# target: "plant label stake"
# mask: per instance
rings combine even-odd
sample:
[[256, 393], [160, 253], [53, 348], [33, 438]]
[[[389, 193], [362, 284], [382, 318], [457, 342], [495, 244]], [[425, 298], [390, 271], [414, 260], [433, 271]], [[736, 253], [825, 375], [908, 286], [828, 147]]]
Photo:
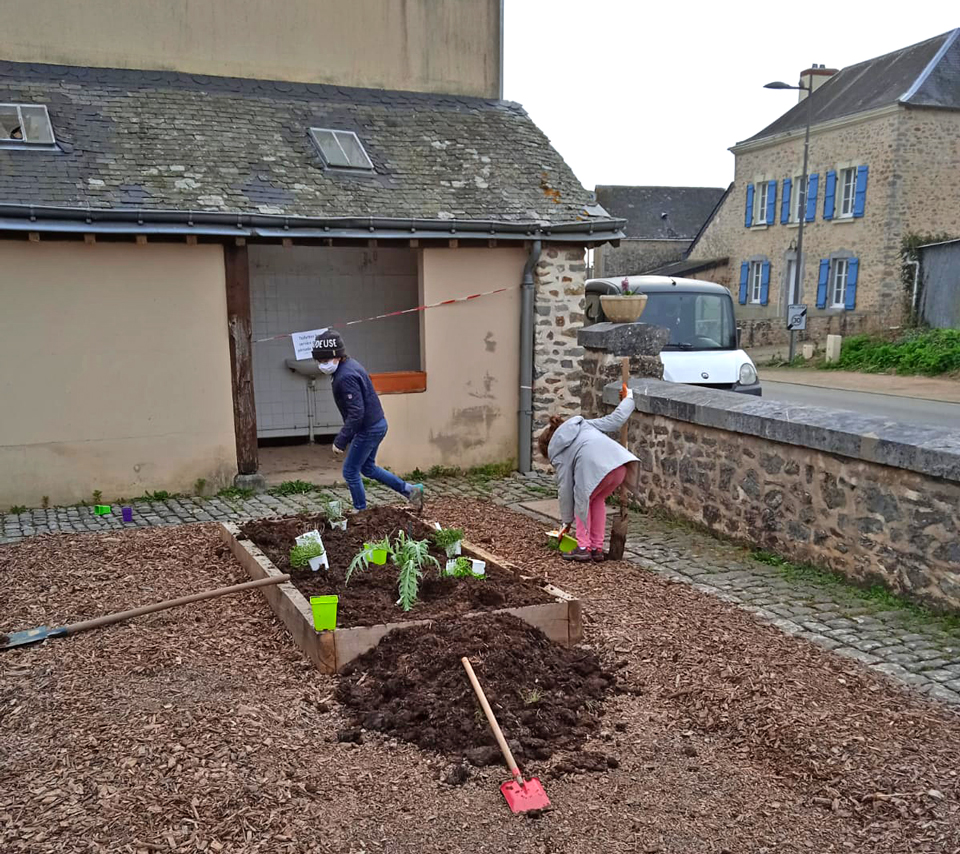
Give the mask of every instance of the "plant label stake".
[[550, 802], [538, 778], [524, 780], [490, 706], [467, 657], [463, 657], [461, 661], [511, 773], [513, 778], [499, 786], [512, 813], [521, 813], [533, 810], [543, 809], [550, 806]]

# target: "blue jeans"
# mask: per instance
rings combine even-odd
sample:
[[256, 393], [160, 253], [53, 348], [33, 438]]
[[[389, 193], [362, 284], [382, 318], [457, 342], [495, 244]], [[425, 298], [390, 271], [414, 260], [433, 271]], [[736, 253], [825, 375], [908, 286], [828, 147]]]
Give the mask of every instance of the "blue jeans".
[[375, 460], [377, 451], [388, 431], [387, 419], [382, 419], [377, 424], [355, 435], [347, 452], [342, 469], [344, 478], [350, 490], [353, 505], [356, 510], [366, 509], [366, 498], [361, 475], [379, 482], [405, 496], [409, 494], [409, 487], [407, 483], [392, 473], [377, 466]]

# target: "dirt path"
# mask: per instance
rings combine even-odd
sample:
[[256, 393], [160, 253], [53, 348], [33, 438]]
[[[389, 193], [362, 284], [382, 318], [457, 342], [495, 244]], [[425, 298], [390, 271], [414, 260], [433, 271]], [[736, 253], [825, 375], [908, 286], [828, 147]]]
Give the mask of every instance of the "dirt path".
[[[339, 680], [317, 674], [293, 646], [256, 592], [14, 652], [0, 657], [0, 852], [226, 851], [231, 852], [564, 852], [568, 854], [611, 852], [955, 852], [959, 845], [960, 718], [760, 624], [741, 612], [626, 564], [572, 567], [534, 546], [540, 526], [499, 507], [451, 501], [433, 509], [447, 524], [461, 521], [471, 537], [494, 536], [496, 550], [588, 599], [587, 641], [634, 691], [603, 703], [602, 726], [583, 749], [619, 757], [619, 766], [600, 773], [565, 773], [557, 758], [534, 762], [557, 809], [534, 820], [510, 816], [496, 791], [505, 774], [496, 767], [474, 769], [464, 785], [446, 785], [452, 761], [371, 732], [355, 744], [336, 741], [348, 721], [332, 697]], [[2, 628], [57, 623], [242, 579], [240, 570], [208, 526], [105, 535], [39, 538], [0, 550], [0, 571], [6, 583]]]

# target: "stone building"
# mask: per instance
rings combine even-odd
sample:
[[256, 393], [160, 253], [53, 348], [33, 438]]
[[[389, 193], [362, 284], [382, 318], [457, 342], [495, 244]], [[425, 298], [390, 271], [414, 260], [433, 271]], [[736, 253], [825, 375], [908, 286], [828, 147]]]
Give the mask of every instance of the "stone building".
[[[730, 287], [740, 304], [738, 312], [745, 346], [778, 345], [786, 340], [785, 317], [787, 304], [808, 304], [807, 339], [821, 343], [828, 333], [850, 334], [899, 326], [906, 320], [901, 249], [904, 237], [914, 234], [960, 235], [960, 28], [904, 49], [836, 71], [819, 67], [802, 72], [801, 85], [812, 90], [809, 105], [802, 90], [800, 102], [765, 129], [732, 147], [736, 160], [733, 188], [689, 250], [688, 262], [728, 258], [723, 267], [686, 275], [714, 280]], [[799, 190], [808, 107], [812, 111], [807, 196], [801, 211]], [[798, 218], [803, 216], [805, 229], [799, 293], [790, 293], [797, 256]]]
[[[579, 392], [576, 328], [582, 322], [585, 252], [621, 235], [621, 222], [602, 211], [520, 105], [500, 99], [502, 3], [419, 0], [387, 4], [374, 0], [289, 1], [279, 17], [269, 0], [200, 0], [187, 4], [94, 0], [45, 16], [25, 10], [0, 31], [0, 362], [11, 366], [0, 383], [0, 506], [87, 501], [95, 491], [108, 501], [149, 491], [191, 492], [200, 481], [213, 490], [234, 481], [259, 485], [261, 464], [279, 443], [330, 437], [341, 425], [328, 378], [318, 376], [308, 348], [317, 329], [335, 327], [371, 373], [392, 428], [380, 462], [397, 470], [520, 460], [531, 444], [527, 415], [574, 409]], [[522, 380], [521, 354], [533, 339], [534, 382]], [[528, 314], [520, 297], [532, 290], [535, 300]]]
[[613, 216], [626, 220], [625, 237], [618, 246], [605, 245], [595, 250], [592, 275], [598, 277], [641, 274], [682, 259], [702, 227], [719, 203], [724, 193], [723, 188], [687, 187], [662, 187], [598, 185], [596, 189], [597, 202]]

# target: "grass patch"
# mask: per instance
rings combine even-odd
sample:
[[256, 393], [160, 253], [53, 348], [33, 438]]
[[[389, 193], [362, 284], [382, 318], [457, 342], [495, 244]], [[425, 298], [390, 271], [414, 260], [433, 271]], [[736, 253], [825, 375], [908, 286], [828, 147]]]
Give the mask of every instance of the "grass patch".
[[184, 497], [179, 493], [171, 493], [165, 490], [159, 490], [153, 492], [147, 491], [142, 496], [132, 499], [137, 502], [154, 501], [165, 501]]
[[221, 489], [217, 494], [217, 497], [228, 500], [245, 500], [253, 497], [256, 492], [252, 489], [233, 486]]
[[513, 459], [501, 462], [485, 464], [464, 469], [457, 466], [444, 466], [436, 465], [425, 471], [417, 468], [403, 476], [404, 481], [414, 483], [424, 482], [432, 479], [453, 478], [462, 478], [479, 482], [503, 479], [509, 476], [517, 469]]
[[753, 560], [775, 568], [784, 579], [793, 583], [802, 583], [829, 589], [840, 598], [868, 605], [873, 611], [900, 611], [908, 621], [929, 626], [960, 637], [960, 615], [937, 613], [922, 605], [900, 596], [881, 584], [875, 584], [863, 587], [853, 584], [842, 574], [808, 564], [795, 564], [772, 552], [757, 549], [750, 553]]
[[294, 480], [292, 481], [286, 481], [268, 490], [268, 495], [280, 497], [285, 496], [306, 494], [318, 491], [320, 489], [317, 485], [301, 480]]
[[10, 508], [9, 513], [13, 515], [18, 515], [27, 512], [28, 508], [23, 505], [15, 505]]
[[901, 375], [915, 375], [934, 376], [960, 373], [960, 329], [928, 329], [912, 331], [892, 340], [878, 336], [858, 335], [844, 340], [839, 360], [833, 363], [819, 362], [815, 366], [824, 369], [858, 371], [868, 373], [893, 373]]

